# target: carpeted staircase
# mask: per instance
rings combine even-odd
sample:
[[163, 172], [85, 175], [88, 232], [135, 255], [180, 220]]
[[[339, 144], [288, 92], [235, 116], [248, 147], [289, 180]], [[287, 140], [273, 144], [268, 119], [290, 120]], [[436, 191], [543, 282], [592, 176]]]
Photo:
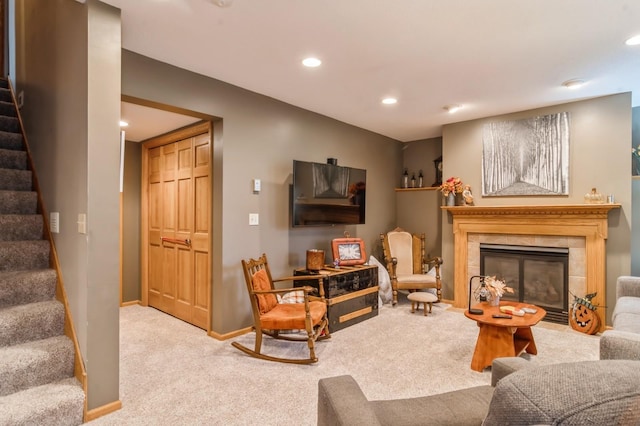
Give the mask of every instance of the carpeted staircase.
[[43, 238], [43, 216], [37, 212], [37, 193], [32, 190], [32, 173], [28, 168], [27, 154], [11, 93], [5, 80], [0, 80], [0, 425], [77, 425], [83, 422], [84, 394], [81, 384], [74, 376], [75, 351], [73, 342], [64, 334], [65, 314], [64, 305], [56, 299], [57, 274], [50, 266], [50, 242]]

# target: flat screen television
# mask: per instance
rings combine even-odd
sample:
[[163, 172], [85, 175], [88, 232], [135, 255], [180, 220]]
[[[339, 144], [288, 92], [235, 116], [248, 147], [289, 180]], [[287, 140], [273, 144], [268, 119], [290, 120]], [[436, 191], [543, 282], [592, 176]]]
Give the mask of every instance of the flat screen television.
[[292, 208], [292, 227], [365, 224], [365, 218], [366, 170], [329, 164], [293, 160]]

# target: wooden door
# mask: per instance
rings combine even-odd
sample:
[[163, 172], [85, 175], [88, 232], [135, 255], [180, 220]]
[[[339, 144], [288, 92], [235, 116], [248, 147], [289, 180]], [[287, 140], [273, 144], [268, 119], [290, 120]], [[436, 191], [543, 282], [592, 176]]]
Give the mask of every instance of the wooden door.
[[144, 142], [143, 151], [143, 270], [143, 305], [146, 298], [149, 305], [201, 328], [208, 330], [210, 314], [210, 233], [211, 216], [210, 123], [204, 123]]

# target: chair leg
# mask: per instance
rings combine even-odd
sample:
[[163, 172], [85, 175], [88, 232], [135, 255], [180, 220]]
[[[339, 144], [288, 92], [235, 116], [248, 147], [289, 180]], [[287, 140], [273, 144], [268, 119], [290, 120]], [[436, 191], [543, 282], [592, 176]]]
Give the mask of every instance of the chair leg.
[[397, 305], [398, 301], [398, 291], [395, 289], [394, 288], [392, 292], [393, 296], [392, 305]]
[[262, 330], [258, 329], [256, 329], [255, 332], [255, 352], [259, 353], [261, 352], [262, 334]]

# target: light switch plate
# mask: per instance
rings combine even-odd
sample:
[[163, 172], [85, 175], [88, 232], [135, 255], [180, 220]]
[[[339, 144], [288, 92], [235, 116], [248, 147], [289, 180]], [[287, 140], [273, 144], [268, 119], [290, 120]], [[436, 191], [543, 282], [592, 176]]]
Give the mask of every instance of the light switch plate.
[[55, 233], [59, 233], [59, 212], [51, 212], [50, 215], [49, 222], [50, 228], [50, 232]]
[[259, 214], [255, 213], [250, 213], [249, 216], [249, 225], [254, 226], [259, 225]]
[[78, 219], [77, 223], [78, 229], [78, 233], [82, 234], [86, 234], [86, 214], [78, 214]]
[[261, 190], [261, 180], [259, 179], [253, 179], [253, 192], [260, 192]]

